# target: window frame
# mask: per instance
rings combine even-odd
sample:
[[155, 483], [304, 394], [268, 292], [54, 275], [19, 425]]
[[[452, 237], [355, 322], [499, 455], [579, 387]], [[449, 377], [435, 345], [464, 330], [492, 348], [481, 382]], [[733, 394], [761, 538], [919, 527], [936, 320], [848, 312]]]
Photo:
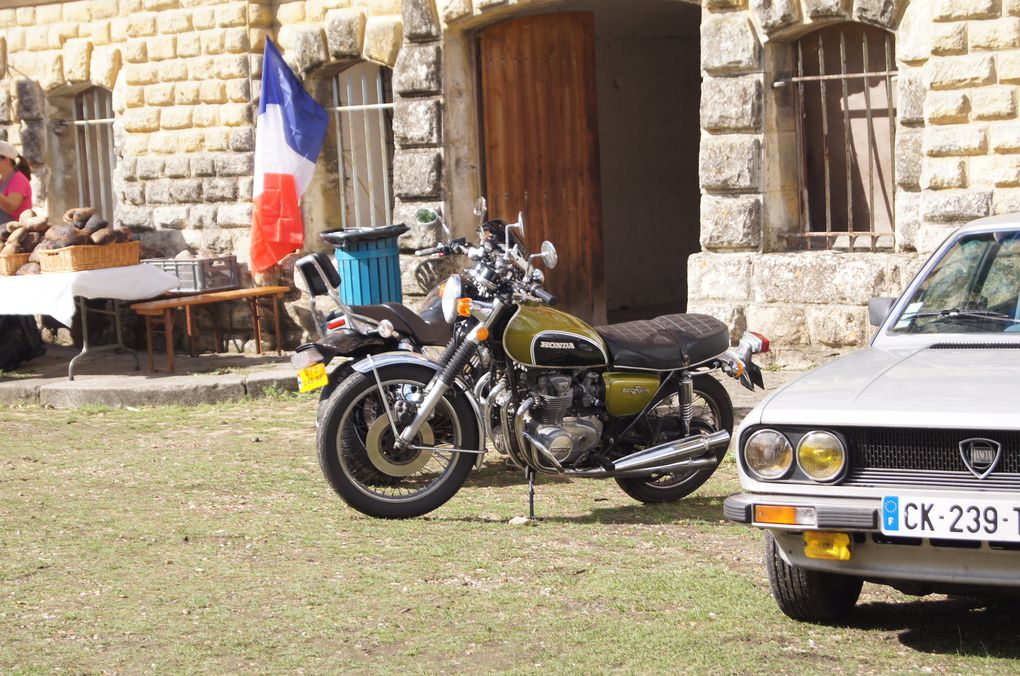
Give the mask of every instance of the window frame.
[[[370, 226], [376, 227], [393, 223], [395, 200], [393, 185], [393, 170], [395, 150], [393, 127], [393, 113], [395, 106], [392, 84], [392, 70], [386, 66], [370, 61], [359, 61], [329, 76], [330, 105], [324, 106], [332, 119], [336, 142], [338, 193], [340, 208], [341, 228]], [[370, 224], [362, 220], [362, 191], [358, 188], [360, 159], [371, 180], [381, 176], [383, 205], [380, 209], [373, 191], [369, 196], [369, 204], [364, 206], [370, 217]], [[370, 78], [366, 72], [359, 73], [360, 92], [355, 91], [355, 83], [351, 76], [356, 69], [374, 66], [374, 82], [369, 90]], [[361, 134], [364, 157], [359, 157], [355, 133]], [[349, 224], [349, 203], [352, 199], [354, 203], [350, 214], [357, 223]], [[359, 93], [362, 103], [344, 103], [358, 98]], [[345, 164], [345, 156], [349, 153], [350, 162]], [[377, 119], [373, 122], [370, 117], [377, 112]], [[348, 177], [351, 182], [348, 195]], [[363, 103], [373, 98], [375, 102]], [[378, 171], [374, 163], [379, 162]]]
[[[776, 80], [774, 87], [787, 87], [792, 90], [795, 125], [797, 179], [796, 184], [799, 205], [799, 228], [786, 236], [804, 249], [892, 250], [896, 247], [895, 202], [897, 187], [895, 179], [896, 105], [895, 35], [878, 27], [856, 22], [845, 22], [823, 27], [801, 36], [791, 45], [794, 75]], [[851, 120], [852, 108], [849, 82], [863, 80], [866, 85], [862, 88], [867, 136], [867, 184], [861, 187], [868, 192], [864, 197], [869, 213], [866, 229], [855, 227], [854, 202], [861, 197], [854, 192], [853, 179], [862, 163], [854, 146]], [[819, 100], [822, 151], [823, 191], [813, 190], [807, 145], [817, 140], [808, 128], [807, 96]], [[889, 168], [889, 230], [877, 230], [875, 221], [876, 166]], [[832, 204], [833, 190], [839, 188], [831, 183], [834, 162], [841, 162], [846, 179], [845, 192], [846, 213], [834, 214]], [[885, 70], [871, 70], [869, 62], [869, 32], [873, 37], [881, 35], [884, 43]], [[840, 72], [826, 73], [826, 38], [838, 30]], [[876, 109], [880, 113], [884, 109], [889, 125], [889, 142], [885, 156], [879, 155], [876, 143]], [[828, 148], [831, 135], [840, 131], [831, 127], [842, 127], [843, 157], [831, 157]], [[805, 74], [806, 44], [817, 44], [816, 74]], [[848, 48], [860, 48], [861, 67], [859, 71], [848, 70]], [[824, 199], [824, 223], [812, 223], [812, 201]], [[872, 88], [877, 83], [885, 88], [885, 106], [872, 107]], [[833, 85], [839, 88], [838, 104], [833, 107], [828, 87]], [[844, 29], [852, 27], [861, 38], [851, 45]], [[833, 117], [839, 118], [836, 125], [830, 124]], [[809, 87], [817, 87], [812, 93], [805, 90]]]
[[75, 147], [79, 205], [95, 208], [104, 218], [112, 220], [118, 204], [113, 178], [116, 167], [115, 136], [113, 127], [115, 122], [111, 91], [98, 86], [92, 86], [74, 95], [72, 99], [72, 123], [75, 130]]

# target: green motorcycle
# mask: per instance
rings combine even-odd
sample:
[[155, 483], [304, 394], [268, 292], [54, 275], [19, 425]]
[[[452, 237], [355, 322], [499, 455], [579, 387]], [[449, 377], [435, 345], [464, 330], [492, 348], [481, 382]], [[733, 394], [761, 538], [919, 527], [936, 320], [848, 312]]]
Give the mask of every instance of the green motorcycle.
[[[752, 362], [752, 354], [768, 351], [768, 340], [749, 332], [731, 349], [727, 325], [707, 315], [677, 314], [597, 328], [555, 308], [556, 299], [541, 286], [545, 275], [532, 264], [538, 258], [551, 270], [558, 260], [554, 246], [545, 241], [539, 254], [528, 255], [522, 240], [523, 216], [515, 224], [491, 221], [480, 226], [480, 246], [465, 249], [475, 265], [445, 281], [442, 299], [444, 318], [454, 326], [453, 339], [437, 361], [408, 351], [372, 355], [352, 365], [352, 371], [328, 397], [317, 438], [319, 463], [329, 483], [347, 504], [370, 516], [403, 519], [429, 513], [450, 499], [489, 449], [504, 454], [524, 471], [529, 483], [530, 513], [534, 517], [534, 478], [537, 473], [615, 480], [627, 494], [645, 503], [672, 502], [691, 494], [711, 476], [728, 448], [734, 420], [732, 404], [724, 386], [710, 374], [719, 370], [751, 389], [762, 386], [761, 370]], [[330, 360], [312, 345], [296, 363], [304, 369], [317, 369]], [[488, 370], [470, 386], [461, 376], [468, 361], [478, 357]]]

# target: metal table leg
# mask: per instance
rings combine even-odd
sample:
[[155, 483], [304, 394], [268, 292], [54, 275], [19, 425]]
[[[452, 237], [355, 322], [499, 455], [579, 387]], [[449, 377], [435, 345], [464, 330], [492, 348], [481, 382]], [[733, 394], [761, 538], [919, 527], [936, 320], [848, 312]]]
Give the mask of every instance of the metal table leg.
[[99, 314], [113, 315], [114, 319], [116, 339], [114, 343], [93, 346], [89, 344], [88, 329], [88, 316], [89, 310], [86, 298], [78, 296], [77, 301], [82, 323], [82, 351], [70, 361], [68, 369], [69, 380], [74, 381], [75, 363], [83, 357], [89, 356], [97, 352], [113, 350], [123, 350], [131, 353], [135, 363], [135, 371], [140, 370], [140, 363], [137, 352], [124, 345], [121, 318], [121, 301], [112, 298], [113, 310], [99, 309], [94, 309], [90, 311]]

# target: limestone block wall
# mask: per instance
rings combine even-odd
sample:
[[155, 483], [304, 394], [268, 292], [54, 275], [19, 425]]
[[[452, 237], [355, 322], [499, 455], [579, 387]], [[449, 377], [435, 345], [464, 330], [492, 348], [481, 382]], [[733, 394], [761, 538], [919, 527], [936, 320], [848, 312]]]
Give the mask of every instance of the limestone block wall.
[[[1008, 72], [1020, 39], [1020, 3], [960, 0], [704, 0], [702, 24], [702, 252], [689, 260], [690, 309], [711, 312], [730, 322], [737, 332], [746, 327], [763, 331], [781, 345], [854, 346], [866, 343], [873, 329], [867, 325], [867, 301], [871, 296], [898, 295], [930, 252], [952, 231], [971, 219], [1018, 209], [1016, 147], [1010, 137], [1016, 124], [1016, 81]], [[894, 32], [896, 44], [895, 249], [886, 252], [794, 251], [785, 235], [800, 228], [791, 94], [771, 84], [793, 73], [792, 44], [810, 30], [845, 21], [864, 22]]]
[[[272, 36], [299, 77], [306, 77], [325, 65], [366, 59], [393, 67], [405, 33], [399, 0], [79, 0], [0, 9], [0, 135], [14, 143], [32, 164], [36, 210], [55, 219], [78, 201], [71, 105], [74, 95], [94, 85], [113, 92], [115, 167], [112, 180], [117, 207], [108, 217], [135, 230], [150, 254], [171, 256], [188, 246], [216, 254], [233, 253], [247, 263], [253, 186], [254, 130], [265, 37]], [[306, 241], [314, 244], [323, 226], [312, 209]], [[291, 308], [291, 316], [300, 319], [300, 309]], [[289, 268], [278, 274], [287, 280]]]

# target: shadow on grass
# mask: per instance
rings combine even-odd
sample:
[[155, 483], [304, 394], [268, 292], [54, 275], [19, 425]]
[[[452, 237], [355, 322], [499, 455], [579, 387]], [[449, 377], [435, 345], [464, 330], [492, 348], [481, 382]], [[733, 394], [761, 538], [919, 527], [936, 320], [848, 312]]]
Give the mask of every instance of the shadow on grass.
[[898, 640], [905, 646], [917, 651], [926, 653], [1020, 659], [1020, 644], [1017, 640], [1020, 623], [1015, 611], [1015, 601], [954, 597], [942, 600], [920, 600], [896, 603], [882, 602], [869, 603], [858, 606], [846, 626], [868, 630], [899, 631]]
[[691, 521], [717, 524], [723, 519], [722, 496], [702, 496], [696, 495], [673, 503], [653, 505], [636, 503], [624, 506], [592, 509], [589, 514], [583, 515], [538, 517], [540, 521], [555, 523], [633, 525], [672, 524]]

